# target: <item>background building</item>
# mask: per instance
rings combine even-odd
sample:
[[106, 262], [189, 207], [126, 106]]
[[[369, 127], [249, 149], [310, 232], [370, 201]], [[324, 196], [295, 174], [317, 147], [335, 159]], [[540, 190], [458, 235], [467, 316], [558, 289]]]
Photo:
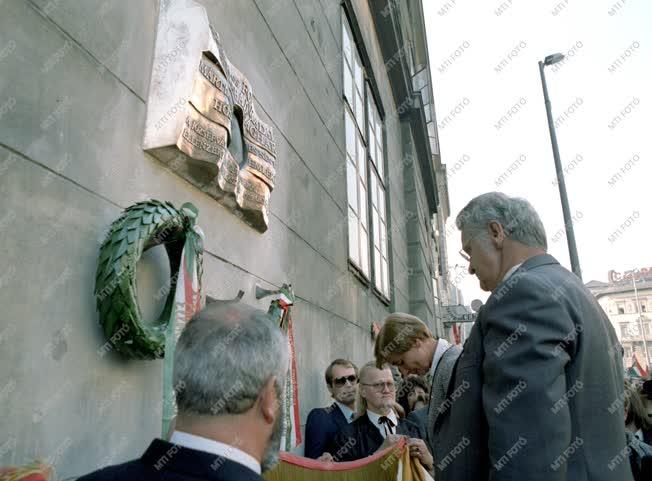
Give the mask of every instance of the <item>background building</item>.
[[[197, 205], [199, 222], [205, 233], [204, 292], [214, 299], [231, 299], [242, 288], [245, 302], [267, 308], [269, 300], [255, 301], [254, 285], [272, 289], [291, 282], [298, 297], [294, 312], [302, 421], [310, 408], [329, 402], [322, 371], [335, 357], [348, 357], [361, 364], [372, 357], [370, 326], [394, 310], [417, 314], [438, 334], [444, 333], [436, 301], [445, 290], [434, 281], [446, 274], [445, 244], [435, 231], [448, 214], [445, 169], [440, 160], [421, 1], [305, 0], [200, 0], [230, 59], [251, 82], [257, 112], [274, 130], [277, 146], [276, 185], [271, 197], [269, 230], [260, 234], [141, 148], [160, 2], [105, 1], [7, 0], [0, 3], [0, 220], [3, 248], [0, 258], [0, 404], [0, 466], [47, 458], [62, 479], [136, 456], [160, 429], [161, 393], [161, 361], [128, 361], [113, 353], [97, 356], [105, 340], [99, 327], [93, 292], [98, 250], [109, 225], [128, 205], [150, 198]], [[154, 295], [170, 280], [165, 251], [158, 246], [147, 253], [138, 266], [139, 302], [145, 318], [154, 319], [161, 308]]]
[[639, 360], [648, 371], [652, 357], [652, 275], [646, 272], [630, 272], [630, 275], [623, 276], [610, 270], [610, 282], [591, 281], [586, 284], [607, 314], [615, 330], [624, 350], [623, 364], [625, 368], [631, 368], [633, 353], [636, 353]]

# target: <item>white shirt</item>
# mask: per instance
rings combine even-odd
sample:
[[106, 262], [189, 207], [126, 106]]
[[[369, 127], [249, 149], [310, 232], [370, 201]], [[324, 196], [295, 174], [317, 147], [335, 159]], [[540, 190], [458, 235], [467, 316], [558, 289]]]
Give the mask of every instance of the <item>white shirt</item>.
[[431, 380], [434, 376], [434, 374], [439, 362], [441, 359], [445, 351], [450, 347], [450, 343], [441, 337], [437, 342], [437, 346], [434, 354], [432, 364], [430, 370]]
[[338, 401], [334, 401], [338, 406], [343, 414], [348, 423], [351, 423], [355, 418], [355, 414], [353, 410], [352, 410], [347, 406], [343, 404]]
[[[381, 434], [383, 438], [386, 438], [387, 434], [385, 430], [386, 425], [379, 422], [381, 415], [372, 412], [367, 409], [367, 415], [371, 422], [377, 427]], [[388, 417], [394, 424], [393, 428], [391, 428], [393, 434], [395, 434], [398, 423], [396, 415], [394, 411], [390, 409], [389, 414], [385, 417]]]
[[522, 264], [523, 263], [519, 263], [508, 270], [503, 278], [501, 282], [503, 282], [509, 278]]
[[255, 458], [234, 446], [188, 433], [179, 431], [174, 431], [170, 439], [170, 443], [184, 447], [217, 455], [225, 458], [245, 466], [260, 475], [261, 473], [261, 465]]

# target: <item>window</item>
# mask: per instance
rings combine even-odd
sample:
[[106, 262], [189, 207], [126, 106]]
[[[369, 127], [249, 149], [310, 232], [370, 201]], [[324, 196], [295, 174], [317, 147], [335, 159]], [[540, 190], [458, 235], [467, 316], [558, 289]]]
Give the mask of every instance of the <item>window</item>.
[[624, 361], [625, 359], [628, 363], [632, 356], [632, 351], [631, 347], [627, 346], [625, 346], [624, 349]]
[[620, 323], [621, 338], [625, 338], [629, 337], [629, 333], [627, 324], [625, 323], [621, 324]]
[[364, 133], [364, 105], [363, 101], [364, 89], [364, 80], [361, 60], [357, 49], [349, 26], [343, 14], [343, 71], [344, 77], [343, 81], [344, 91], [344, 95], [356, 121], [359, 130]]
[[369, 156], [370, 186], [373, 242], [374, 274], [374, 284], [378, 291], [388, 298], [390, 297], [389, 288], [389, 279], [387, 235], [386, 204], [384, 170], [384, 163], [382, 126], [378, 110], [371, 94], [371, 90], [367, 87], [368, 150]]
[[625, 306], [623, 302], [620, 302], [617, 304], [618, 314], [624, 314], [625, 312]]
[[365, 147], [359, 131], [355, 128], [353, 116], [347, 107], [345, 107], [345, 114], [347, 181], [348, 216], [349, 238], [349, 257], [353, 263], [365, 276], [369, 276], [369, 244], [367, 202]]
[[641, 312], [646, 312], [646, 305], [645, 303], [641, 303]]
[[386, 298], [390, 298], [386, 196], [387, 189], [384, 168], [384, 136], [382, 119], [370, 85], [367, 81], [360, 54], [345, 14], [342, 14], [344, 115], [346, 148], [347, 201], [349, 260], [364, 277], [370, 280], [376, 291]]

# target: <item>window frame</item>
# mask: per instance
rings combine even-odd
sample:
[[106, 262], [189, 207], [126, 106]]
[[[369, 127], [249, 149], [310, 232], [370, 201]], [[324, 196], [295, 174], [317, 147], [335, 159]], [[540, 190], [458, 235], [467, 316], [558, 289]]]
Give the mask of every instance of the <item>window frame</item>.
[[[360, 44], [360, 32], [355, 30], [355, 18], [351, 16], [347, 6], [342, 4], [342, 66], [343, 76], [342, 95], [344, 107], [345, 152], [347, 204], [346, 202], [348, 263], [352, 271], [366, 286], [371, 287], [375, 295], [386, 305], [390, 305], [392, 301], [393, 281], [391, 270], [388, 185], [386, 175], [386, 154], [384, 116], [384, 111], [377, 101], [377, 89], [373, 73], [365, 63], [369, 62], [364, 46]], [[358, 156], [357, 139], [362, 138], [363, 165], [356, 163], [356, 182], [355, 191], [358, 203], [356, 221], [351, 219], [352, 209], [350, 198], [353, 194], [350, 150], [351, 121], [358, 130], [352, 129], [355, 136], [354, 147]], [[378, 213], [378, 222], [383, 228], [377, 228], [374, 224], [374, 212]], [[360, 258], [366, 253], [366, 272]], [[351, 230], [357, 221], [358, 230], [352, 237]], [[376, 263], [377, 254], [380, 261], [380, 272], [377, 272]], [[360, 67], [360, 73], [356, 79], [356, 62]], [[362, 248], [362, 239], [366, 235], [366, 248]], [[357, 254], [351, 255], [357, 241]], [[377, 229], [379, 244], [374, 243]], [[372, 192], [372, 176], [374, 180], [374, 192]], [[366, 197], [363, 205], [362, 198], [365, 193]], [[364, 175], [359, 175], [364, 168]], [[382, 199], [378, 198], [382, 191]], [[361, 109], [357, 110], [360, 102]]]

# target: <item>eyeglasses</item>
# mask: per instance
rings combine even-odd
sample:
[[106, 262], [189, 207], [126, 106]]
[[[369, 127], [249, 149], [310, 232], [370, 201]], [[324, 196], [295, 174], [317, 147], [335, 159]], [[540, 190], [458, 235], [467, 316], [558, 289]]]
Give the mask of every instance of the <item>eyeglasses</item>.
[[342, 386], [346, 384], [347, 380], [350, 384], [355, 384], [357, 381], [357, 377], [354, 375], [348, 375], [350, 376], [345, 376], [333, 379], [334, 384], [338, 386]]
[[365, 383], [360, 383], [363, 385], [372, 387], [376, 390], [379, 391], [383, 391], [386, 386], [389, 391], [393, 391], [397, 388], [396, 387], [394, 382], [380, 382], [376, 383], [371, 383], [373, 384]]

